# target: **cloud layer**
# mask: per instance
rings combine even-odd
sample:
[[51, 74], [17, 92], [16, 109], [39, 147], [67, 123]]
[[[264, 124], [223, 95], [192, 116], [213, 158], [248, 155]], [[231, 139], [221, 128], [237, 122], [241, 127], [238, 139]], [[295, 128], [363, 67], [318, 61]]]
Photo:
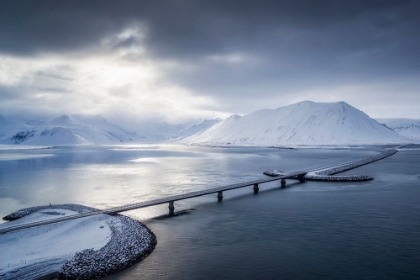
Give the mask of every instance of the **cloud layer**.
[[231, 113], [247, 113], [265, 107], [276, 107], [307, 99], [318, 101], [347, 101], [375, 117], [407, 117], [420, 118], [416, 105], [420, 100], [418, 89], [420, 85], [420, 22], [419, 17], [420, 5], [419, 1], [316, 1], [247, 1], [109, 1], [16, 1], [0, 2], [0, 112], [21, 111], [35, 113], [101, 113], [128, 119], [159, 118], [178, 120], [193, 117], [208, 117], [225, 116]]

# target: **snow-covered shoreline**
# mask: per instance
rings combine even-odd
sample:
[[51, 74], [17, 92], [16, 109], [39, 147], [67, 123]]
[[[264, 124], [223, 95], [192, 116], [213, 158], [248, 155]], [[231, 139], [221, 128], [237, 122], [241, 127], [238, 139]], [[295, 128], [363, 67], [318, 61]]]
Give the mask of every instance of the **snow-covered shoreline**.
[[[40, 250], [42, 257], [35, 258], [27, 255], [34, 252], [25, 252], [25, 248], [13, 258], [14, 252], [10, 252], [10, 258], [0, 263], [0, 275], [2, 279], [36, 279], [40, 277], [47, 277], [63, 279], [87, 279], [105, 276], [122, 270], [143, 259], [153, 251], [157, 243], [154, 233], [138, 221], [122, 215], [102, 215], [94, 217], [89, 217], [71, 221], [39, 227], [28, 230], [7, 233], [0, 236], [0, 246], [12, 250], [11, 246], [18, 247], [25, 243], [25, 239], [31, 243], [33, 237], [41, 241], [39, 246], [44, 246], [54, 241], [65, 247], [69, 240], [73, 241], [69, 248], [73, 247], [74, 242], [83, 241], [87, 243], [85, 247], [73, 253], [70, 249], [68, 255], [63, 248], [59, 254], [54, 249], [49, 252], [44, 248], [36, 248], [36, 244], [30, 244], [32, 251]], [[44, 219], [49, 216], [88, 212], [96, 209], [80, 205], [69, 204], [49, 205], [22, 209], [6, 216], [6, 220], [14, 220], [9, 223], [20, 223], [19, 219], [25, 220]], [[97, 239], [97, 235], [101, 241], [95, 245], [85, 241], [89, 238]], [[86, 230], [81, 227], [91, 226]], [[26, 258], [23, 263], [21, 258]]]

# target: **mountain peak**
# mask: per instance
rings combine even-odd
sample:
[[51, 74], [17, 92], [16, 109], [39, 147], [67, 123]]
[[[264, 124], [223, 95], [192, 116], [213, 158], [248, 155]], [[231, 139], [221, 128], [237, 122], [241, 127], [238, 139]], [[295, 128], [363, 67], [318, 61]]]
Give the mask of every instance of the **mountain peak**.
[[235, 115], [232, 115], [226, 119], [236, 119], [241, 118], [241, 116], [237, 114], [233, 114]]
[[102, 117], [98, 116], [93, 117], [94, 121], [87, 123], [79, 122], [75, 116], [76, 121], [66, 114], [48, 121], [36, 120], [31, 120], [27, 121], [23, 124], [17, 124], [4, 132], [0, 131], [0, 143], [11, 144], [38, 145], [66, 145], [89, 144], [108, 144], [130, 142], [140, 139], [136, 133], [127, 131], [120, 127], [105, 121]]
[[301, 101], [290, 105], [311, 105], [315, 103], [315, 102], [309, 100], [303, 100], [305, 101]]
[[310, 101], [305, 101], [282, 107], [275, 110], [263, 109], [239, 118], [232, 116], [215, 127], [186, 139], [190, 143], [201, 143], [221, 145], [228, 143], [232, 145], [255, 145], [264, 146], [287, 145], [293, 146], [302, 145], [341, 145], [364, 144], [377, 144], [403, 142], [403, 138], [393, 131], [379, 124], [364, 113], [343, 101], [331, 103], [318, 103]]
[[71, 123], [72, 121], [70, 117], [67, 115], [65, 114], [59, 117], [55, 117], [57, 118], [52, 119], [51, 123], [56, 125], [60, 125], [67, 124]]

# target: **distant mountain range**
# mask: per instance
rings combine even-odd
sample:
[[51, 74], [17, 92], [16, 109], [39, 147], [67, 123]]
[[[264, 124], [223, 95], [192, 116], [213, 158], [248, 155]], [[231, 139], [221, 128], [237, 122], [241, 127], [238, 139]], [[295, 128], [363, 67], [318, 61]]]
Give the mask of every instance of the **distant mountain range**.
[[151, 142], [173, 141], [181, 139], [194, 134], [200, 131], [205, 130], [209, 128], [213, 125], [221, 121], [221, 119], [200, 119], [196, 120], [191, 120], [187, 122], [179, 124], [172, 125], [165, 122], [154, 122], [142, 123], [137, 126], [136, 130], [139, 134], [143, 135]]
[[309, 101], [305, 101], [275, 109], [264, 109], [244, 116], [234, 115], [224, 120], [217, 119], [209, 120], [194, 120], [181, 124], [172, 125], [165, 123], [150, 122], [136, 126], [130, 131], [119, 126], [111, 123], [101, 116], [65, 115], [47, 120], [39, 119], [20, 121], [16, 118], [7, 117], [0, 115], [0, 144], [49, 145], [105, 144], [150, 143], [155, 143], [167, 141], [187, 144], [233, 146], [285, 146], [354, 145], [404, 143], [415, 141], [420, 141], [420, 120], [400, 119], [380, 119], [376, 121], [361, 111], [344, 102], [330, 103], [317, 103]]
[[87, 144], [101, 144], [124, 143], [131, 142], [138, 138], [137, 134], [125, 130], [120, 127], [109, 122], [100, 116], [85, 117], [76, 115], [72, 117], [64, 115], [50, 120], [44, 120], [40, 119], [21, 122], [14, 120], [9, 120], [3, 117], [0, 126], [0, 143], [7, 144], [44, 145], [64, 145]]
[[92, 116], [74, 115], [64, 115], [49, 120], [39, 119], [20, 121], [15, 118], [5, 117], [0, 114], [0, 144], [49, 145], [68, 145], [91, 144], [154, 143], [164, 141], [170, 139], [176, 139], [191, 135], [202, 129], [206, 129], [221, 120], [198, 120], [183, 124], [177, 125], [171, 125], [164, 123], [151, 123], [147, 126], [132, 129], [140, 132], [129, 131], [117, 125], [110, 123], [106, 119], [99, 115]]
[[388, 127], [380, 124], [361, 111], [344, 102], [330, 103], [318, 103], [306, 101], [275, 109], [265, 109], [243, 116], [234, 115], [206, 130], [180, 140], [183, 143], [205, 145], [226, 145], [249, 146], [293, 146], [316, 145], [348, 145], [400, 143], [407, 142], [407, 139]]
[[400, 118], [402, 119], [377, 119], [378, 122], [387, 126], [395, 131], [401, 135], [402, 135], [410, 139], [420, 141], [420, 120], [412, 119], [406, 119]]

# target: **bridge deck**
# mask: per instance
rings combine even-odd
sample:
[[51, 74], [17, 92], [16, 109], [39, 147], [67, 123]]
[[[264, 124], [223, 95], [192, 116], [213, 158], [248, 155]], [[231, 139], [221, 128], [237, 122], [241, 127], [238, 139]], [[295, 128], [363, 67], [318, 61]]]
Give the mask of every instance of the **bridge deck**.
[[218, 187], [200, 191], [196, 191], [178, 195], [171, 196], [159, 199], [151, 200], [138, 203], [130, 204], [112, 208], [84, 213], [62, 217], [14, 226], [0, 229], [0, 234], [23, 229], [65, 221], [74, 219], [103, 214], [115, 214], [131, 210], [153, 206], [167, 203], [216, 193], [222, 191], [226, 191], [251, 186], [258, 184], [266, 183], [278, 180], [292, 178], [305, 175], [308, 172], [300, 171], [292, 172], [276, 177], [266, 177], [241, 183]]

